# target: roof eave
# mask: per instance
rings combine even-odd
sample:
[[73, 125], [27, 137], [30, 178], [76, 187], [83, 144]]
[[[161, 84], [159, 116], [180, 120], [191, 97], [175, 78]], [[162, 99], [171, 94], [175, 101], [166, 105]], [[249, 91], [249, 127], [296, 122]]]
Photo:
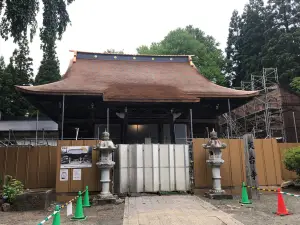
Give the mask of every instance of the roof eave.
[[77, 95], [77, 96], [82, 95], [99, 96], [103, 96], [103, 93], [98, 93], [92, 92], [94, 93], [86, 92], [80, 92], [80, 93], [73, 91], [43, 91], [31, 90], [27, 88], [24, 88], [24, 86], [15, 86], [16, 90], [22, 93], [26, 94], [43, 95]]

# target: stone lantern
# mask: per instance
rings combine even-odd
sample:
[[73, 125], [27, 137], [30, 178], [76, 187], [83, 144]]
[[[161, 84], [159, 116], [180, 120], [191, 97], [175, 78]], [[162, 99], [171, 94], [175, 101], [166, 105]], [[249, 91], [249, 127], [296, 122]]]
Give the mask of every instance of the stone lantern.
[[209, 154], [209, 158], [206, 162], [212, 169], [212, 177], [213, 185], [212, 189], [209, 190], [209, 192], [205, 193], [205, 196], [209, 198], [220, 199], [232, 199], [232, 195], [228, 195], [221, 187], [221, 183], [220, 168], [224, 161], [222, 158], [222, 149], [224, 149], [228, 146], [224, 143], [221, 143], [217, 136], [217, 133], [213, 130], [210, 134], [210, 139], [207, 144], [203, 144], [204, 149], [208, 150]]
[[112, 157], [113, 151], [117, 149], [117, 147], [109, 138], [110, 134], [106, 131], [102, 133], [102, 138], [99, 142], [93, 149], [100, 152], [99, 160], [96, 164], [97, 166], [101, 171], [101, 176], [100, 181], [102, 189], [101, 193], [98, 195], [97, 200], [101, 200], [102, 199], [106, 200], [111, 199], [115, 199], [115, 198], [110, 191], [110, 182], [111, 182], [110, 178], [110, 174], [111, 168], [113, 168], [116, 162], [112, 161]]

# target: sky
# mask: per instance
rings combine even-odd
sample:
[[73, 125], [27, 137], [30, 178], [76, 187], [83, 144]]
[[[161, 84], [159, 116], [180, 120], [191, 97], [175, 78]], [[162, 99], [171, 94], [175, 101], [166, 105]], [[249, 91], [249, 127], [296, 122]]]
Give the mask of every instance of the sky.
[[[220, 44], [220, 49], [225, 50], [227, 40], [229, 23], [233, 10], [236, 9], [241, 13], [248, 0], [216, 0], [212, 1], [204, 0], [191, 0], [187, 1], [179, 0], [153, 0], [149, 1], [133, 0], [118, 0], [110, 1], [88, 0], [75, 0], [68, 8], [68, 10], [72, 23], [64, 34], [62, 40], [57, 43], [57, 52], [60, 63], [61, 74], [64, 74], [73, 55], [69, 50], [102, 52], [108, 49], [122, 50], [126, 53], [136, 53], [136, 48], [142, 45], [149, 45], [153, 42], [159, 42], [172, 30], [189, 25], [200, 28], [208, 35], [213, 36]], [[40, 50], [40, 45], [39, 34], [37, 34], [30, 46], [30, 55], [33, 59], [34, 63], [34, 71], [37, 72], [42, 56], [42, 50]], [[5, 41], [0, 38], [0, 56], [3, 55], [7, 64], [15, 46], [11, 40]], [[38, 18], [39, 25], [42, 23], [42, 16], [40, 11]]]

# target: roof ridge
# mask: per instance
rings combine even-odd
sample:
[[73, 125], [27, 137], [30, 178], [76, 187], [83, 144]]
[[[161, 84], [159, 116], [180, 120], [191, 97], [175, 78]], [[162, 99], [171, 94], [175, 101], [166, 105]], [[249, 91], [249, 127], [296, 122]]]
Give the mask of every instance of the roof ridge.
[[[168, 57], [192, 57], [195, 55], [171, 55], [163, 54], [165, 55], [153, 54], [138, 54], [122, 53], [112, 53], [96, 52], [85, 51], [73, 50], [69, 50], [70, 52], [74, 52], [74, 56], [77, 56], [77, 53], [83, 53], [94, 54], [111, 55], [129, 56], [154, 56], [165, 57], [163, 56]], [[76, 62], [76, 59], [75, 60]]]

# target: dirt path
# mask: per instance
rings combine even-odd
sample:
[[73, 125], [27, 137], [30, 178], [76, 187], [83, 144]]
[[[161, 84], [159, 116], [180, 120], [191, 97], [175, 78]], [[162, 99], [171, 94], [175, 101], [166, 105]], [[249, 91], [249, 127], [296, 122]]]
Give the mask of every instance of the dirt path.
[[[249, 206], [242, 206], [239, 202], [240, 196], [235, 196], [233, 200], [210, 200], [206, 198], [202, 197], [204, 195], [199, 195], [202, 199], [212, 204], [221, 210], [232, 215], [235, 218], [246, 225], [263, 225], [267, 224], [282, 225], [298, 225], [300, 220], [300, 198], [284, 195], [284, 199], [287, 209], [294, 214], [292, 215], [282, 217], [274, 215], [273, 212], [277, 210], [277, 193], [272, 193], [266, 194], [266, 191], [260, 195], [260, 200], [253, 200], [253, 204]], [[299, 193], [299, 191], [287, 190], [283, 190], [287, 192]]]
[[[89, 217], [84, 221], [76, 222], [70, 221], [70, 217], [66, 217], [66, 209], [62, 209], [61, 214], [61, 225], [119, 225], [123, 225], [124, 203], [119, 205], [112, 205], [98, 206], [94, 206], [90, 208], [86, 208], [84, 211], [85, 215]], [[49, 209], [48, 213], [47, 211], [18, 212], [0, 212], [0, 225], [36, 225], [40, 222], [46, 217], [52, 213]], [[44, 224], [52, 225], [52, 218]], [[75, 209], [73, 205], [73, 214]]]

